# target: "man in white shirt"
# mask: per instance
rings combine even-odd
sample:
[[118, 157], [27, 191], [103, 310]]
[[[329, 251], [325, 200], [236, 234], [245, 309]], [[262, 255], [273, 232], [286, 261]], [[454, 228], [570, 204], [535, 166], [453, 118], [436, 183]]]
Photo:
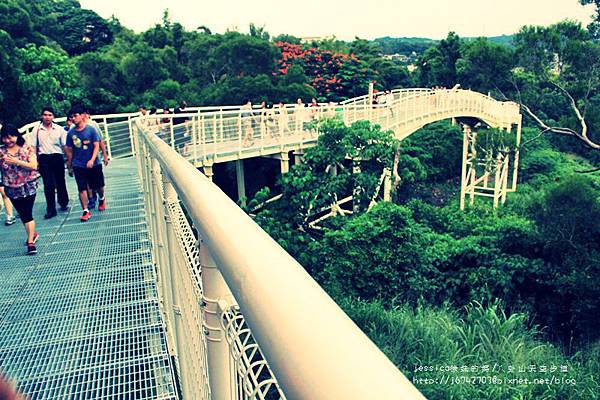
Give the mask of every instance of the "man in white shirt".
[[54, 111], [51, 107], [43, 107], [41, 115], [41, 122], [37, 128], [33, 132], [33, 144], [37, 153], [39, 169], [44, 185], [44, 192], [46, 200], [46, 210], [45, 219], [50, 219], [57, 215], [56, 206], [57, 199], [61, 211], [66, 211], [68, 208], [69, 198], [65, 183], [64, 164], [64, 153], [63, 149], [66, 139], [66, 132], [61, 126], [53, 123]]

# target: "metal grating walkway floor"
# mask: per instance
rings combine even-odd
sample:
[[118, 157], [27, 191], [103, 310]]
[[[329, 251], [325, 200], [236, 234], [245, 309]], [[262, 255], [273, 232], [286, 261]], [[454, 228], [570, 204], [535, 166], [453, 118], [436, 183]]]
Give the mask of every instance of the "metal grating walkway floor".
[[155, 273], [151, 259], [144, 207], [134, 159], [115, 160], [106, 170], [107, 210], [102, 213], [95, 211], [88, 223], [80, 223], [79, 216], [81, 211], [73, 179], [67, 177], [72, 209], [48, 221], [42, 219], [45, 209], [43, 190], [38, 191], [34, 212], [40, 238], [37, 244], [39, 253], [33, 257], [25, 255], [25, 233], [20, 221], [11, 226], [0, 225], [0, 370], [16, 383], [21, 392], [34, 399], [177, 399], [172, 362], [167, 350], [163, 320], [159, 311]]

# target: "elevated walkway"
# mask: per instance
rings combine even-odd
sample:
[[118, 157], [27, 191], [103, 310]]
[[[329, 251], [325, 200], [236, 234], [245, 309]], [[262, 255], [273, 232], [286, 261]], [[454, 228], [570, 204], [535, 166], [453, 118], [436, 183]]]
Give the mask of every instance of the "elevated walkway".
[[72, 210], [48, 221], [42, 219], [45, 209], [43, 190], [39, 191], [34, 210], [40, 236], [37, 256], [25, 256], [24, 230], [20, 221], [11, 226], [0, 225], [0, 370], [17, 383], [19, 390], [33, 399], [176, 399], [172, 360], [167, 351], [164, 324], [159, 308], [155, 268], [152, 262], [143, 202], [135, 159], [115, 160], [105, 171], [107, 186], [107, 209], [104, 213], [94, 212], [91, 221], [84, 223], [79, 222], [80, 208], [73, 178], [68, 180]]
[[[373, 106], [367, 96], [312, 109], [288, 105], [283, 109], [247, 110], [236, 107], [209, 107], [190, 109], [185, 124], [175, 125], [161, 114], [141, 119], [137, 113], [97, 116], [113, 161], [107, 171], [107, 212], [94, 212], [90, 223], [79, 223], [80, 210], [73, 180], [68, 180], [73, 211], [44, 222], [44, 195], [40, 191], [34, 212], [40, 235], [38, 256], [24, 256], [24, 231], [20, 224], [0, 228], [0, 368], [30, 399], [174, 399], [178, 398], [256, 400], [279, 399], [424, 399], [416, 388], [359, 329], [307, 273], [303, 268], [210, 180], [214, 163], [236, 160], [238, 191], [243, 191], [243, 159], [260, 156], [280, 158], [283, 172], [287, 171], [290, 152], [316, 145], [318, 134], [311, 125], [322, 117], [339, 116], [346, 124], [365, 119], [391, 130], [400, 140], [431, 121], [467, 116], [516, 134], [516, 152], [498, 154], [494, 168], [482, 172], [476, 149], [477, 132], [464, 126], [461, 208], [467, 196], [492, 195], [495, 205], [505, 199], [509, 186], [509, 157], [513, 163], [512, 191], [516, 188], [521, 117], [516, 103], [500, 102], [476, 92], [457, 90], [401, 89], [394, 92], [394, 100], [385, 106]], [[20, 129], [30, 135], [38, 122], [34, 122]]]

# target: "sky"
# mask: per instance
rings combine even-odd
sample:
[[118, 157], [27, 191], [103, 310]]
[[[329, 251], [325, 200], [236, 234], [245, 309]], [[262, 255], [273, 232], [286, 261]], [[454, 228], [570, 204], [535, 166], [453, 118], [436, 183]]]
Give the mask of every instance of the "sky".
[[384, 36], [401, 37], [423, 37], [438, 39], [445, 37], [450, 30], [462, 37], [479, 36], [493, 36], [516, 33], [523, 25], [549, 25], [567, 18], [587, 24], [593, 11], [593, 6], [582, 7], [577, 0], [363, 0], [303, 0], [299, 1], [235, 0], [80, 0], [81, 7], [92, 9], [105, 18], [115, 15], [123, 25], [137, 32], [141, 32], [160, 22], [164, 10], [168, 9], [173, 22], [179, 22], [188, 30], [193, 30], [200, 26], [206, 26], [214, 33], [222, 33], [229, 29], [247, 33], [250, 22], [263, 27], [273, 36], [284, 33], [300, 37], [315, 37], [332, 36], [344, 40], [351, 40], [357, 37], [371, 39]]

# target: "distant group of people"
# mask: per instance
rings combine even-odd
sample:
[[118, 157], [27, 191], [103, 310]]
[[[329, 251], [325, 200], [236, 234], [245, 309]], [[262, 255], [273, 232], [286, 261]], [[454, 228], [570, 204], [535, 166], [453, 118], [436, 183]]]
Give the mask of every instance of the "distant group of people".
[[[260, 108], [254, 109], [251, 101], [247, 100], [241, 108], [240, 121], [243, 136], [242, 145], [247, 147], [252, 145], [255, 132], [259, 132], [263, 138], [268, 137], [274, 138], [279, 135], [283, 135], [291, 131], [289, 113], [288, 109], [282, 101], [273, 105], [268, 105], [266, 101], [261, 102]], [[324, 113], [318, 108], [323, 106], [323, 104], [319, 104], [316, 98], [312, 98], [310, 103], [306, 106], [301, 98], [298, 98], [293, 108], [290, 109], [292, 113], [293, 131], [298, 132], [308, 130], [308, 124], [321, 116], [330, 116], [335, 115], [335, 102], [328, 103], [329, 109]]]
[[172, 110], [167, 106], [163, 107], [160, 115], [157, 108], [149, 108], [144, 105], [140, 105], [138, 109], [142, 117], [149, 117], [142, 119], [142, 124], [147, 128], [158, 133], [161, 138], [168, 143], [175, 141], [175, 137], [171, 137], [175, 133], [174, 128], [179, 127], [183, 128], [182, 136], [177, 142], [178, 147], [181, 152], [187, 153], [192, 139], [191, 130], [188, 117], [176, 115], [180, 114], [184, 114], [189, 112], [186, 100], [182, 100], [177, 107]]
[[0, 138], [3, 144], [0, 148], [0, 186], [6, 213], [5, 225], [13, 225], [16, 221], [12, 208], [17, 211], [25, 229], [27, 237], [26, 244], [28, 254], [36, 254], [37, 250], [35, 245], [39, 238], [33, 215], [33, 208], [41, 177], [43, 183], [46, 202], [45, 220], [57, 217], [57, 202], [60, 211], [68, 211], [69, 199], [65, 179], [65, 163], [70, 176], [75, 176], [82, 212], [79, 220], [86, 223], [91, 217], [91, 209], [95, 208], [97, 198], [99, 211], [105, 210], [104, 177], [100, 158], [102, 154], [104, 165], [108, 165], [109, 159], [102, 135], [102, 131], [96, 122], [92, 120], [88, 109], [81, 106], [74, 106], [68, 113], [67, 125], [63, 127], [54, 122], [55, 111], [50, 107], [43, 107], [41, 114], [41, 121], [33, 130], [28, 144], [15, 125], [4, 124], [0, 130]]
[[372, 102], [373, 105], [384, 105], [391, 106], [394, 100], [394, 96], [391, 90], [385, 90], [385, 91], [373, 93], [373, 97]]
[[[242, 145], [246, 147], [252, 145], [255, 134], [259, 133], [263, 138], [268, 137], [273, 138], [291, 132], [307, 131], [309, 123], [324, 115], [330, 116], [335, 115], [335, 102], [329, 102], [327, 111], [320, 110], [325, 105], [318, 103], [317, 98], [312, 98], [310, 104], [306, 104], [299, 97], [293, 107], [288, 107], [282, 102], [272, 104], [262, 101], [259, 107], [255, 107], [250, 100], [246, 100], [240, 108], [240, 122]], [[161, 111], [141, 105], [138, 110], [143, 118], [141, 122], [143, 126], [158, 134], [161, 139], [176, 146], [181, 153], [186, 154], [192, 139], [190, 118], [178, 115], [190, 112], [185, 101], [181, 101], [172, 111], [167, 105]]]

